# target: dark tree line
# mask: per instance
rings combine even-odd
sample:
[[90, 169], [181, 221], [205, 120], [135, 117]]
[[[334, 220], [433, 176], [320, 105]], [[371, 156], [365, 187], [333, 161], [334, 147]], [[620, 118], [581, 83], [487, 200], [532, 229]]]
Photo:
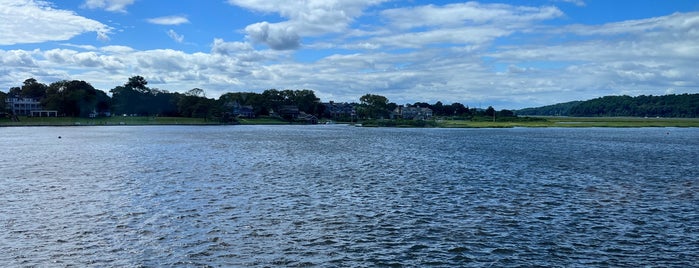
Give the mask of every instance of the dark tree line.
[[[96, 89], [86, 82], [75, 80], [70, 81], [64, 80], [45, 85], [32, 78], [25, 80], [21, 87], [11, 87], [8, 93], [0, 92], [0, 112], [8, 110], [3, 99], [10, 96], [39, 99], [45, 110], [57, 110], [59, 115], [68, 116], [109, 115], [107, 114], [123, 115], [157, 116], [213, 118], [232, 118], [234, 107], [249, 107], [255, 116], [264, 116], [287, 109], [291, 106], [298, 111], [321, 118], [324, 114], [326, 108], [312, 90], [285, 90], [269, 89], [261, 93], [247, 92], [225, 93], [217, 99], [207, 98], [203, 89], [195, 88], [183, 93], [174, 92], [149, 87], [146, 79], [140, 76], [133, 76], [123, 85], [109, 90], [111, 97], [103, 91]], [[603, 97], [583, 102], [573, 102], [516, 111], [517, 115], [625, 116], [699, 117], [699, 94], [684, 94], [680, 95], [630, 97], [626, 96]], [[429, 108], [435, 117], [451, 117], [476, 120], [480, 117], [513, 117], [516, 112], [507, 110], [496, 111], [492, 106], [485, 109], [470, 108], [457, 102], [448, 105], [438, 101], [433, 104], [422, 102], [404, 105], [412, 107]], [[369, 119], [389, 118], [391, 114], [399, 105], [380, 95], [367, 94], [360, 97], [359, 103], [349, 103], [358, 118]]]
[[570, 116], [596, 117], [603, 116], [620, 116], [643, 117], [699, 117], [699, 94], [673, 94], [660, 96], [644, 95], [635, 97], [627, 96], [607, 96], [584, 101], [580, 101], [564, 103], [536, 108], [530, 108], [517, 111], [517, 115], [547, 115]]
[[270, 89], [260, 93], [228, 93], [223, 95], [218, 99], [206, 98], [204, 90], [197, 88], [192, 89], [184, 93], [172, 92], [155, 88], [149, 88], [146, 79], [140, 76], [133, 76], [125, 84], [109, 90], [112, 96], [108, 96], [104, 91], [98, 90], [85, 81], [71, 80], [58, 81], [47, 85], [38, 82], [32, 78], [25, 80], [22, 86], [11, 88], [8, 93], [0, 92], [0, 111], [7, 111], [5, 99], [9, 97], [17, 97], [38, 99], [45, 110], [56, 110], [60, 116], [75, 116], [86, 117], [93, 114], [106, 115], [110, 114], [123, 115], [189, 117], [212, 118], [230, 118], [233, 106], [249, 106], [253, 107], [255, 115], [269, 115], [271, 111], [278, 111], [286, 106], [294, 106], [304, 113], [320, 116], [323, 112], [323, 106], [312, 90], [282, 90]]

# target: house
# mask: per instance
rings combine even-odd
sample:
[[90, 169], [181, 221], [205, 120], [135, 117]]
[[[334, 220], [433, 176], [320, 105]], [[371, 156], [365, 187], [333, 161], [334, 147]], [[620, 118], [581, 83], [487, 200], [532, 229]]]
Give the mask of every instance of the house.
[[433, 111], [430, 108], [414, 107], [409, 106], [399, 106], [394, 109], [391, 113], [391, 118], [399, 118], [411, 120], [411, 119], [420, 120], [430, 119], [433, 115]]
[[324, 115], [329, 118], [349, 118], [357, 114], [356, 113], [354, 106], [348, 103], [336, 103], [331, 101], [327, 103], [323, 103], [324, 108]]
[[42, 107], [38, 99], [30, 98], [25, 98], [13, 96], [13, 97], [8, 96], [5, 101], [6, 103], [6, 107], [15, 115], [28, 116], [32, 115], [32, 111], [42, 110]]
[[296, 119], [296, 120], [300, 121], [304, 121], [310, 124], [317, 124], [318, 122], [318, 118], [315, 116], [301, 111]]
[[237, 102], [235, 102], [231, 105], [232, 109], [231, 113], [236, 117], [250, 118], [254, 118], [255, 116], [253, 106], [249, 105], [242, 105]]
[[295, 119], [299, 117], [300, 111], [298, 107], [299, 106], [291, 105], [281, 105], [276, 112], [272, 113], [276, 115], [286, 119]]

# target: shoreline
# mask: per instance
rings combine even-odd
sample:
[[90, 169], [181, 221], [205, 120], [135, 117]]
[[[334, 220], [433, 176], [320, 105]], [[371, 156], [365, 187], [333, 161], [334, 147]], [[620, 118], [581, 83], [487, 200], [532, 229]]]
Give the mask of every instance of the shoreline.
[[[347, 125], [359, 127], [421, 128], [557, 128], [580, 128], [603, 127], [630, 128], [655, 127], [660, 128], [669, 127], [688, 128], [699, 127], [699, 118], [641, 118], [619, 117], [540, 117], [545, 120], [526, 122], [505, 122], [454, 120], [447, 119], [431, 120], [429, 125], [424, 126], [406, 125], [381, 126], [377, 124], [362, 124], [354, 125], [347, 123]], [[181, 118], [135, 117], [133, 118], [106, 118], [98, 119], [76, 118], [21, 118], [19, 122], [11, 122], [7, 120], [0, 120], [0, 128], [5, 127], [73, 127], [96, 126], [224, 126], [247, 125], [307, 125], [302, 123], [292, 123], [265, 118], [253, 119], [247, 119], [234, 123], [223, 123], [197, 118]], [[342, 121], [337, 124], [342, 125]], [[391, 122], [387, 120], [383, 122]]]

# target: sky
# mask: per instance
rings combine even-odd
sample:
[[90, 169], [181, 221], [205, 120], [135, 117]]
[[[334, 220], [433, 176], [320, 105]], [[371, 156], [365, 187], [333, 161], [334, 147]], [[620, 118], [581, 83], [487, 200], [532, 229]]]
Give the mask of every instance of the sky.
[[461, 103], [470, 107], [494, 107], [498, 109], [518, 109], [611, 95], [651, 95], [699, 93], [699, 0], [537, 0], [488, 1], [352, 0], [213, 0], [198, 1], [129, 0], [0, 0], [0, 90], [6, 92], [30, 77], [47, 84], [62, 80], [83, 80], [106, 92], [127, 82], [130, 76], [144, 76], [151, 87], [172, 92], [184, 92], [194, 88], [202, 88], [208, 97], [216, 98], [227, 92], [262, 92], [267, 89], [311, 89], [322, 101], [355, 102], [364, 94], [381, 95], [398, 104], [421, 102]]

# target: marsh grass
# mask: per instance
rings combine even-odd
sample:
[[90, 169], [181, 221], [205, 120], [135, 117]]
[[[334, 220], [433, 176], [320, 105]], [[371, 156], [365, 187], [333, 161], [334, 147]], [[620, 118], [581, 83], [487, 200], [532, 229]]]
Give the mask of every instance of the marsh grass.
[[441, 121], [441, 126], [451, 128], [496, 128], [519, 127], [699, 127], [699, 118], [647, 118], [625, 117], [536, 117], [544, 120], [503, 122], [455, 120], [447, 120]]

